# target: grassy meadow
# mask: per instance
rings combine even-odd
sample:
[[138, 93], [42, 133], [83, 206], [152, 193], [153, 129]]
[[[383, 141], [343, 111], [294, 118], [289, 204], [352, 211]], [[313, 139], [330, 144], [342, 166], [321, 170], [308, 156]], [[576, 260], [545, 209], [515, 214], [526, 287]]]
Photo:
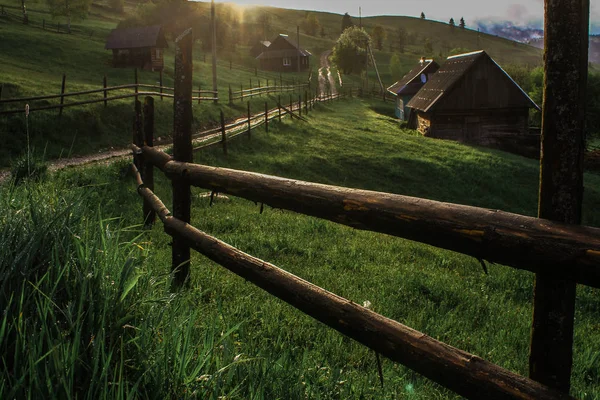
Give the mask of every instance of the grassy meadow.
[[[406, 368], [382, 359], [384, 386], [380, 386], [376, 357], [374, 353], [306, 316], [199, 255], [192, 255], [192, 281], [190, 289], [172, 294], [168, 275], [171, 257], [170, 239], [158, 223], [150, 232], [140, 230], [141, 202], [124, 161], [107, 167], [95, 166], [58, 172], [39, 182], [2, 186], [0, 228], [2, 279], [0, 298], [7, 311], [0, 318], [0, 349], [4, 366], [0, 380], [0, 398], [57, 398], [347, 399], [442, 399], [458, 397]], [[527, 375], [527, 356], [532, 313], [533, 274], [497, 265], [491, 265], [487, 276], [476, 259], [385, 235], [360, 231], [321, 220], [267, 207], [261, 215], [256, 204], [238, 198], [217, 199], [211, 208], [205, 190], [193, 189], [192, 225], [237, 247], [357, 303], [370, 302], [375, 311], [520, 374]], [[346, 100], [318, 106], [305, 123], [286, 119], [271, 125], [268, 135], [260, 128], [251, 136], [231, 140], [227, 157], [216, 147], [196, 153], [196, 162], [331, 184], [389, 192], [536, 215], [539, 162], [497, 151], [426, 138], [399, 127], [388, 103]], [[600, 335], [598, 290], [580, 286], [576, 308], [572, 396], [583, 399], [600, 398], [600, 368], [598, 346]], [[600, 176], [585, 174], [584, 223], [600, 227]], [[171, 203], [169, 182], [159, 174], [155, 190], [168, 207]]]

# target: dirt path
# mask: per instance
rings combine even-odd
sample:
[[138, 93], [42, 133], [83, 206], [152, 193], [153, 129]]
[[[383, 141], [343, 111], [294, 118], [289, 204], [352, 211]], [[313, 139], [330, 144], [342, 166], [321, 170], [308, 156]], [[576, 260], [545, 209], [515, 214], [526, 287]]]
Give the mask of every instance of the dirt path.
[[[323, 96], [328, 93], [328, 89], [331, 90], [331, 94], [335, 95], [338, 93], [337, 90], [336, 79], [331, 71], [331, 67], [329, 63], [329, 57], [333, 51], [329, 50], [322, 53], [320, 57], [319, 81], [319, 85], [320, 95]], [[342, 86], [342, 80], [340, 75], [338, 71], [337, 76], [339, 81], [339, 85]]]
[[[108, 151], [103, 151], [96, 154], [66, 158], [54, 160], [48, 162], [48, 170], [52, 172], [69, 167], [84, 166], [84, 165], [104, 163], [105, 164], [127, 158], [132, 156], [132, 149], [120, 148], [122, 149], [112, 149]], [[204, 131], [199, 131], [193, 134], [193, 144], [194, 148], [199, 148], [216, 139], [221, 138], [222, 134], [219, 128], [215, 128]], [[236, 127], [226, 128], [226, 131], [228, 139], [243, 133], [247, 130], [247, 125]], [[253, 129], [262, 124], [264, 116], [264, 112], [253, 115], [251, 121], [251, 128]], [[10, 178], [10, 169], [2, 169], [0, 172], [0, 185]], [[168, 140], [155, 144], [154, 147], [160, 150], [165, 150], [172, 145], [172, 141]], [[241, 123], [247, 121], [247, 117], [240, 117], [226, 125]], [[278, 113], [278, 108], [269, 110], [269, 118], [275, 117]], [[291, 110], [298, 110], [297, 104], [295, 104]]]

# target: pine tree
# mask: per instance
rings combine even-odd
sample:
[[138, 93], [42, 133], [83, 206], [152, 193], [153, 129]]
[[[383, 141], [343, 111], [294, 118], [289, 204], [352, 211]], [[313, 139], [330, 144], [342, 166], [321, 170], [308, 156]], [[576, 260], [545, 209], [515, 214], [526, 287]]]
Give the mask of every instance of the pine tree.
[[420, 18], [422, 19], [426, 19], [426, 17], [424, 13], [425, 12], [421, 12]]
[[459, 23], [459, 27], [464, 29], [465, 27], [465, 21], [463, 17], [462, 16]]
[[343, 17], [342, 22], [341, 31], [342, 33], [347, 29], [354, 26], [350, 15], [346, 12]]
[[453, 27], [455, 26], [455, 22], [453, 18], [450, 18], [449, 23], [449, 25]]

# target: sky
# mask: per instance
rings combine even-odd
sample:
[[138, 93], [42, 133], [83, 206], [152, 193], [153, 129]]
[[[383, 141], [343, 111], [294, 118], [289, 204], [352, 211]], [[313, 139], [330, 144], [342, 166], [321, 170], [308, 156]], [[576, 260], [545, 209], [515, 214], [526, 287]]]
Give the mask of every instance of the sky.
[[[353, 16], [358, 16], [360, 7], [362, 7], [362, 16], [387, 15], [402, 15], [419, 17], [421, 12], [425, 13], [427, 18], [447, 22], [451, 17], [458, 21], [462, 16], [468, 25], [477, 21], [485, 22], [510, 21], [515, 25], [541, 28], [543, 23], [544, 0], [523, 0], [519, 2], [514, 0], [343, 0], [227, 0], [215, 0], [219, 2], [227, 2], [248, 5], [256, 4], [295, 9], [325, 11], [342, 14], [346, 12]], [[590, 0], [590, 17], [592, 29], [592, 33], [600, 34], [600, 0]]]

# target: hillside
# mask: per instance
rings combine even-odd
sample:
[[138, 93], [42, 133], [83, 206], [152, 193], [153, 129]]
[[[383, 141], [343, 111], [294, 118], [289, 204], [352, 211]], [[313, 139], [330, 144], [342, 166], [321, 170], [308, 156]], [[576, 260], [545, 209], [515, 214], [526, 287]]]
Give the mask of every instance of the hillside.
[[[43, 1], [28, 1], [30, 25], [23, 25], [18, 18], [18, 7], [4, 9], [17, 17], [0, 16], [0, 52], [2, 56], [0, 67], [0, 82], [3, 86], [2, 98], [10, 98], [60, 93], [62, 74], [66, 75], [66, 92], [96, 89], [102, 87], [103, 76], [107, 76], [108, 86], [133, 83], [133, 69], [115, 69], [110, 66], [111, 54], [103, 48], [106, 37], [118, 24], [161, 23], [167, 28], [170, 46], [165, 53], [165, 85], [172, 86], [173, 62], [173, 37], [178, 31], [192, 25], [197, 39], [194, 50], [195, 65], [194, 87], [211, 88], [211, 67], [204, 40], [208, 27], [209, 3], [183, 3], [182, 9], [128, 1], [122, 14], [113, 12], [105, 0], [93, 1], [88, 19], [72, 22], [73, 34], [65, 34], [65, 18], [51, 18]], [[26, 130], [29, 129], [31, 144], [47, 158], [84, 154], [127, 145], [131, 123], [131, 100], [112, 101], [107, 108], [97, 105], [67, 108], [59, 120], [55, 112], [33, 113], [29, 121], [18, 115], [0, 116], [0, 137], [5, 145], [0, 150], [0, 166], [8, 166], [26, 145]], [[395, 26], [404, 26], [411, 39], [400, 58], [404, 73], [422, 56], [444, 57], [451, 50], [457, 48], [468, 50], [483, 48], [501, 62], [535, 64], [540, 62], [540, 51], [529, 46], [468, 30], [451, 29], [447, 24], [407, 17], [375, 17], [362, 19], [368, 31], [376, 24], [383, 25], [389, 34], [382, 51], [374, 51], [385, 86], [395, 81], [388, 71]], [[266, 38], [281, 32], [293, 35], [307, 12], [268, 7], [241, 7], [218, 4], [218, 16], [224, 21], [220, 31], [226, 36], [229, 28], [236, 26], [240, 42], [234, 46], [222, 46], [219, 51], [218, 84], [221, 98], [227, 98], [229, 84], [235, 90], [258, 83], [253, 73], [229, 68], [229, 60], [253, 68], [257, 62], [247, 54], [251, 45], [266, 33]], [[315, 12], [323, 27], [323, 36], [301, 35], [301, 46], [312, 52], [312, 72], [315, 79], [321, 53], [332, 48], [339, 34], [341, 15]], [[195, 127], [199, 129], [214, 124], [222, 107], [227, 119], [245, 114], [244, 104], [227, 105], [223, 100], [217, 107], [208, 102], [194, 106]], [[172, 107], [168, 100], [157, 104], [157, 127], [162, 137], [170, 136]], [[140, 71], [140, 83], [157, 84], [157, 72]], [[271, 96], [265, 99], [253, 99], [252, 109], [262, 108], [265, 100], [274, 105], [277, 99]], [[306, 81], [306, 74], [286, 74], [286, 80]], [[423, 43], [427, 38], [434, 46], [431, 54], [424, 54]], [[344, 82], [361, 83], [360, 76], [343, 77]], [[371, 68], [369, 80], [372, 85], [375, 81], [375, 73]], [[268, 29], [259, 23], [265, 17], [269, 21]], [[38, 105], [55, 104], [43, 100]], [[12, 108], [0, 105], [0, 110]]]

